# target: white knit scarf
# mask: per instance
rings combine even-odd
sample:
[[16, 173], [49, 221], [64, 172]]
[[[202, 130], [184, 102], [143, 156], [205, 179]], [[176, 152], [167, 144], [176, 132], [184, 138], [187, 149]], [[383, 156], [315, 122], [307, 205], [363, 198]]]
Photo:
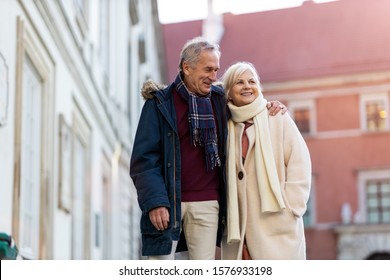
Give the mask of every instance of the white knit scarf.
[[238, 123], [247, 121], [253, 119], [255, 131], [255, 143], [254, 147], [255, 153], [255, 167], [261, 203], [261, 212], [277, 212], [285, 208], [273, 153], [268, 122], [268, 111], [266, 107], [267, 102], [260, 93], [258, 97], [250, 104], [238, 107], [229, 102], [228, 105], [232, 115], [228, 125], [229, 133], [228, 139], [227, 178], [228, 188], [227, 192], [228, 214], [227, 212], [228, 220], [227, 224], [228, 232], [228, 243], [240, 241], [239, 210], [238, 206], [237, 183], [237, 176], [235, 152], [237, 145], [235, 141], [234, 123]]

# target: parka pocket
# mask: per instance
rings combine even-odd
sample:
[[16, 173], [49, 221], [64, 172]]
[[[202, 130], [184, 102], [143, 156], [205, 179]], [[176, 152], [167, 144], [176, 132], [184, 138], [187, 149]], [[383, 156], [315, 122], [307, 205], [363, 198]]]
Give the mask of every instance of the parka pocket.
[[172, 247], [172, 229], [170, 224], [166, 230], [162, 231], [157, 230], [153, 225], [150, 220], [148, 214], [145, 215], [142, 215], [140, 224], [142, 236], [142, 255], [146, 256], [155, 255], [166, 255], [170, 254]]
[[148, 214], [143, 214], [141, 218], [140, 229], [141, 227], [141, 234], [156, 235], [162, 235], [163, 232], [169, 230], [171, 226], [169, 222], [167, 230], [161, 231], [155, 228], [153, 224], [151, 222]]

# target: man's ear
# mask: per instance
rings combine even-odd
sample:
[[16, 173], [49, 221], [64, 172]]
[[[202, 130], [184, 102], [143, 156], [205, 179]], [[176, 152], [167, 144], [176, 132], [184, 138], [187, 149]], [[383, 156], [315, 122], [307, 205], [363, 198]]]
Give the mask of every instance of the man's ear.
[[189, 71], [190, 67], [188, 63], [184, 61], [182, 65], [182, 68], [185, 75], [189, 75]]

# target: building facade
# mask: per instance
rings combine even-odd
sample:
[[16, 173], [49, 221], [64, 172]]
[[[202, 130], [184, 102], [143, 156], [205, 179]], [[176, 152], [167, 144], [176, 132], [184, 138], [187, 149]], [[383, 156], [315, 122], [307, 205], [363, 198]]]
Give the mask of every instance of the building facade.
[[[390, 28], [387, 12], [390, 8], [390, 1], [384, 0], [341, 0], [320, 4], [307, 0], [301, 7], [236, 15], [224, 13], [220, 28], [213, 26], [213, 30], [218, 30], [217, 36], [221, 49], [221, 75], [228, 66], [238, 61], [251, 61], [259, 71], [265, 97], [270, 100], [279, 100], [286, 104], [290, 114], [296, 122], [310, 150], [313, 169], [312, 191], [305, 218], [308, 259], [390, 259], [390, 151], [388, 147], [390, 140], [390, 36], [388, 32]], [[211, 34], [203, 32], [205, 20], [163, 25], [168, 72], [171, 79], [176, 75], [177, 55], [185, 42], [192, 37]]]
[[161, 70], [164, 66], [164, 60], [158, 50], [162, 51], [162, 41], [156, 0], [1, 0], [0, 5], [0, 216], [0, 231], [12, 235], [19, 249], [20, 259], [140, 259], [139, 209], [134, 188], [129, 175], [129, 158], [142, 101], [139, 89], [148, 77], [160, 82], [165, 79]]

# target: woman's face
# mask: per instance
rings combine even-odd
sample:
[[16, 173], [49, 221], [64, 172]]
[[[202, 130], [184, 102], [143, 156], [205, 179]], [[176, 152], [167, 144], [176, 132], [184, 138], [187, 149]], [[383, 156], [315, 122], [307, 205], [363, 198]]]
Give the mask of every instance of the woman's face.
[[238, 78], [234, 83], [230, 91], [229, 96], [230, 101], [235, 105], [240, 107], [252, 103], [259, 95], [260, 89], [258, 83], [257, 85], [256, 80], [251, 71], [247, 70], [240, 76]]

